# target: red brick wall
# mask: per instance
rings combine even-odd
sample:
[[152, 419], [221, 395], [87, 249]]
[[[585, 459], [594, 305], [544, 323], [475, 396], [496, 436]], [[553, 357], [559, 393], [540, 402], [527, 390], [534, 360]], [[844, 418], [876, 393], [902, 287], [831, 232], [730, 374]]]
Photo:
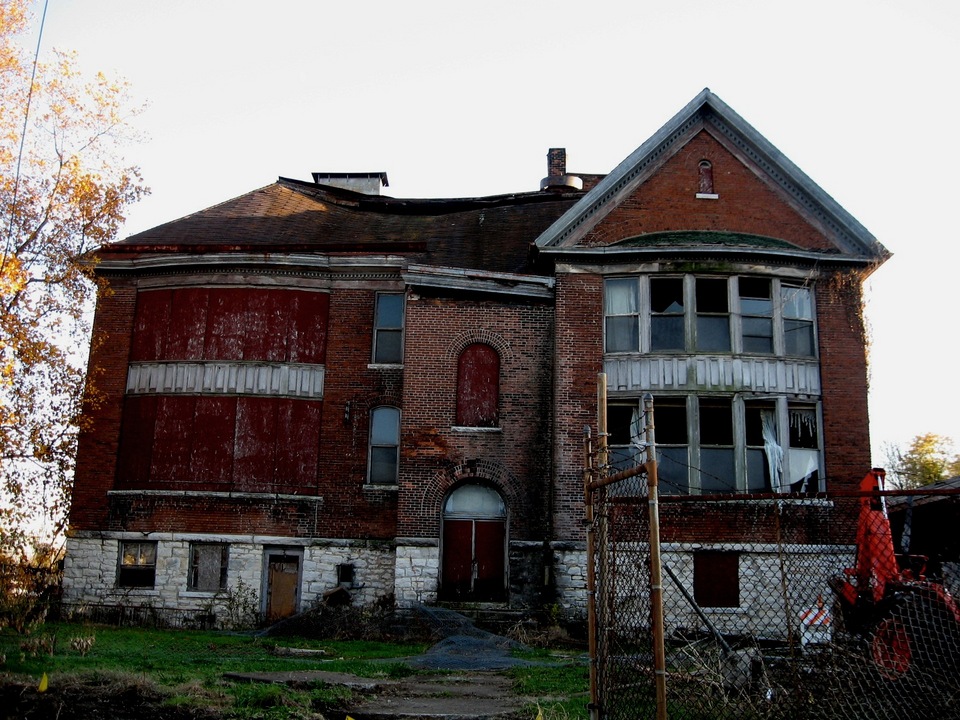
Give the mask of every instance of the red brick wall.
[[[202, 513], [183, 500], [156, 497], [134, 501], [115, 498], [108, 516], [110, 529], [201, 531], [244, 532], [335, 537], [393, 538], [396, 524], [396, 491], [365, 488], [369, 409], [381, 404], [401, 405], [402, 370], [369, 369], [375, 290], [339, 289], [330, 294], [331, 317], [325, 341], [309, 345], [313, 356], [319, 351], [326, 361], [324, 402], [270, 398], [159, 396], [125, 398], [127, 367], [135, 325], [136, 281], [115, 281], [113, 293], [100, 299], [94, 328], [96, 343], [91, 355], [90, 368], [101, 368], [103, 380], [96, 385], [105, 400], [88, 414], [92, 425], [81, 437], [71, 522], [74, 530], [100, 529], [108, 525], [107, 491], [113, 487], [322, 495], [323, 503], [310, 502], [284, 519], [288, 503], [246, 498], [227, 501], [197, 501]], [[228, 441], [232, 448], [242, 406], [255, 414], [251, 430], [260, 433], [260, 452], [240, 458], [212, 447]], [[142, 329], [154, 340], [139, 346], [190, 347], [190, 340], [172, 332], [145, 325]], [[191, 430], [176, 433], [171, 444], [164, 445], [155, 427], [162, 416], [189, 423]], [[189, 408], [171, 416], [156, 409], [165, 403]], [[126, 459], [120, 485], [116, 483], [118, 453]], [[284, 358], [306, 359], [289, 355], [305, 352], [291, 346]], [[251, 343], [235, 343], [247, 356]], [[120, 448], [121, 436], [131, 445], [126, 452]], [[323, 316], [312, 319], [319, 328], [326, 322]], [[305, 528], [303, 513], [310, 514], [308, 533]], [[201, 405], [214, 414], [208, 417], [198, 409]], [[230, 426], [227, 438], [222, 430], [225, 421]], [[119, 510], [136, 506], [136, 514]], [[125, 406], [129, 418], [121, 422]], [[157, 298], [155, 290], [145, 294]]]
[[366, 487], [367, 451], [370, 409], [382, 405], [401, 407], [404, 373], [402, 369], [371, 369], [373, 321], [376, 290], [364, 288], [338, 288], [331, 293], [329, 330], [324, 395], [324, 413], [321, 426], [322, 441], [319, 454], [318, 493], [324, 497], [326, 510], [319, 526], [319, 535], [329, 537], [353, 537], [393, 538], [396, 526], [396, 491]]
[[113, 487], [127, 374], [127, 368], [136, 302], [135, 280], [116, 278], [110, 281], [110, 289], [98, 297], [88, 369], [88, 394], [91, 398], [87, 405], [87, 423], [80, 435], [70, 519], [70, 530], [88, 530], [102, 527], [107, 517], [106, 492]]
[[826, 475], [828, 490], [855, 489], [871, 467], [867, 396], [868, 389], [865, 328], [862, 313], [862, 280], [857, 272], [847, 271], [823, 278], [817, 285], [816, 299], [820, 353]]
[[557, 352], [554, 414], [558, 420], [554, 435], [555, 481], [553, 504], [555, 537], [560, 540], [583, 540], [584, 497], [582, 476], [583, 460], [583, 428], [588, 425], [596, 432], [597, 398], [597, 376], [602, 370], [603, 281], [599, 274], [560, 274], [556, 277], [556, 344]]
[[[605, 245], [646, 233], [681, 230], [731, 231], [761, 235], [783, 239], [807, 249], [824, 250], [832, 247], [782, 196], [763, 181], [708, 133], [702, 130], [675, 155], [667, 160], [634, 194], [609, 214], [584, 239], [584, 244]], [[700, 160], [708, 159], [713, 165], [714, 189], [719, 198], [715, 200], [697, 199]]]
[[[458, 482], [470, 480], [494, 486], [503, 495], [508, 509], [511, 540], [546, 539], [550, 504], [549, 487], [551, 464], [549, 449], [553, 306], [547, 302], [449, 299], [413, 297], [408, 302], [402, 430], [401, 487], [398, 532], [401, 536], [438, 537], [442, 499]], [[488, 344], [500, 354], [499, 431], [456, 431], [457, 368], [460, 351], [475, 341]]]

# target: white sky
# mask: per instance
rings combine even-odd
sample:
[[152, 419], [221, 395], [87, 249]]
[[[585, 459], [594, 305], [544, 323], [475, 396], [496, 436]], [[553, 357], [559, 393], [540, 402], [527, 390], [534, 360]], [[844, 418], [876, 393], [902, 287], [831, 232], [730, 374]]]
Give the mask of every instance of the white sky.
[[[128, 163], [139, 165], [153, 194], [130, 211], [125, 236], [274, 182], [278, 175], [309, 180], [311, 171], [387, 171], [394, 197], [459, 197], [536, 190], [545, 173], [548, 147], [566, 147], [570, 171], [607, 173], [705, 87], [709, 87], [838, 201], [896, 255], [868, 281], [868, 315], [871, 328], [871, 426], [875, 465], [886, 462], [880, 447], [930, 431], [960, 440], [957, 384], [958, 232], [954, 216], [960, 149], [953, 126], [957, 107], [955, 77], [960, 65], [960, 4], [954, 0], [810, 0], [799, 4], [766, 0], [488, 1], [484, 2], [348, 0], [49, 0], [42, 53], [54, 47], [79, 51], [82, 68], [124, 77], [149, 108], [137, 121], [148, 139], [128, 151]], [[37, 21], [44, 4], [35, 0]]]

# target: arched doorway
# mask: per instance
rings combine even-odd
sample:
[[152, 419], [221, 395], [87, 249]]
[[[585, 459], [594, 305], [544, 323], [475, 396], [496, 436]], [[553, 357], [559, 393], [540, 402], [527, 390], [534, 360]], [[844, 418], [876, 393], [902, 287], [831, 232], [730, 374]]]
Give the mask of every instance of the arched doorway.
[[443, 600], [500, 602], [506, 600], [506, 512], [503, 500], [494, 489], [480, 485], [471, 484], [461, 486], [448, 495], [443, 507], [442, 524], [442, 552], [443, 556], [439, 597]]

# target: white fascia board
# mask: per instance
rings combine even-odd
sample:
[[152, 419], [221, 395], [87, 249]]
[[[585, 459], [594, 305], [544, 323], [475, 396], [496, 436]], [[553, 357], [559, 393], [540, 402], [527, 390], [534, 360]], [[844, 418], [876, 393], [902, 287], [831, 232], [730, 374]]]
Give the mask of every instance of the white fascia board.
[[472, 292], [493, 293], [547, 299], [553, 299], [555, 280], [551, 277], [535, 276], [446, 267], [419, 265], [410, 265], [402, 274], [404, 282], [411, 286], [430, 287]]

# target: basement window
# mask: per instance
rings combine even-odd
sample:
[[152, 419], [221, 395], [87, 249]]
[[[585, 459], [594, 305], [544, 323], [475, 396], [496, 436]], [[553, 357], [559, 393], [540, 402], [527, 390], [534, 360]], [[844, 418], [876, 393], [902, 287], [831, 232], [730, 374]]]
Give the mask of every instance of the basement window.
[[739, 553], [734, 551], [699, 551], [694, 553], [694, 599], [701, 608], [736, 608], [740, 606], [739, 567]]
[[153, 588], [155, 584], [157, 544], [156, 542], [120, 542], [120, 555], [117, 582], [117, 587], [134, 588]]
[[192, 543], [191, 547], [190, 562], [188, 574], [188, 585], [190, 590], [205, 592], [216, 592], [226, 589], [227, 585], [229, 546], [224, 543]]

